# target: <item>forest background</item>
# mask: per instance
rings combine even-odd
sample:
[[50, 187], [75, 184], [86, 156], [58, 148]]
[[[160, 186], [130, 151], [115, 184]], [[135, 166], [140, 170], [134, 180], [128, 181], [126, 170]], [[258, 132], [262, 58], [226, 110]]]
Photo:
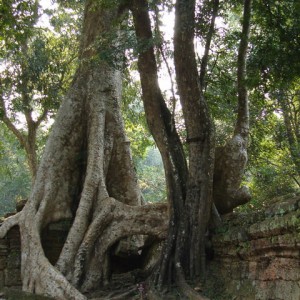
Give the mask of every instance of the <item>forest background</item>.
[[[82, 1], [41, 1], [39, 7], [37, 1], [16, 1], [2, 1], [1, 9], [0, 72], [0, 130], [1, 134], [0, 147], [0, 215], [13, 211], [17, 201], [28, 197], [33, 179], [57, 110], [66, 91], [77, 65], [78, 39], [83, 9]], [[240, 209], [258, 209], [267, 204], [268, 200], [274, 197], [293, 192], [300, 188], [300, 120], [300, 68], [299, 15], [300, 8], [296, 1], [256, 1], [253, 11], [253, 26], [251, 31], [250, 48], [247, 64], [248, 71], [247, 83], [250, 94], [250, 140], [248, 152], [249, 159], [244, 181], [252, 193], [252, 201]], [[222, 3], [212, 44], [208, 72], [207, 87], [205, 94], [215, 121], [218, 145], [223, 145], [232, 130], [234, 115], [236, 108], [235, 57], [237, 52], [242, 10], [241, 0]], [[133, 156], [145, 202], [164, 201], [166, 197], [164, 171], [159, 152], [147, 128], [141, 97], [141, 89], [137, 71], [136, 53], [128, 46], [123, 86], [123, 110], [127, 134], [131, 143]], [[156, 1], [158, 5], [153, 5], [151, 14], [156, 38], [156, 54], [160, 67], [160, 84], [174, 114], [183, 141], [185, 136], [174, 80], [174, 68], [172, 64], [173, 51], [171, 42], [172, 30], [168, 24], [173, 21], [174, 15], [172, 1]], [[199, 57], [203, 54], [201, 35], [206, 29], [199, 27], [196, 44]], [[199, 21], [208, 17], [205, 11], [198, 14]]]

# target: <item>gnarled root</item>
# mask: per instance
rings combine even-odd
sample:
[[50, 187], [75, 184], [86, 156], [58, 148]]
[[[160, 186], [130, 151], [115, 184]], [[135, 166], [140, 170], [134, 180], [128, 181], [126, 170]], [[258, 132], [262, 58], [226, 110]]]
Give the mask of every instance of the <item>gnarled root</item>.
[[109, 272], [107, 264], [107, 255], [111, 246], [124, 237], [135, 235], [151, 235], [155, 236], [159, 239], [165, 238], [168, 224], [167, 209], [167, 204], [139, 206], [130, 206], [122, 203], [112, 198], [106, 198], [103, 203], [102, 211], [91, 225], [84, 238], [75, 260], [75, 269], [73, 281], [77, 286], [81, 286], [81, 290], [88, 291], [102, 284], [104, 280], [108, 277], [106, 273]]
[[184, 299], [195, 300], [208, 300], [210, 299], [202, 295], [198, 291], [196, 287], [195, 290], [192, 286], [188, 284], [183, 274], [183, 272], [180, 262], [176, 262], [174, 268], [175, 275], [174, 280], [174, 285], [169, 289], [170, 286], [166, 285], [161, 285], [157, 286], [157, 283], [153, 277], [148, 278], [147, 283], [148, 283], [147, 294], [146, 292], [147, 298], [145, 299], [156, 300], [161, 300], [166, 298], [166, 295], [174, 296], [173, 294], [175, 290], [178, 297], [178, 292]]
[[9, 230], [13, 227], [19, 224], [20, 214], [21, 213], [18, 213], [5, 219], [0, 228], [0, 238], [4, 238]]
[[0, 235], [2, 239], [13, 226], [19, 226], [21, 233], [22, 255], [22, 267], [21, 271], [23, 291], [39, 294], [43, 294], [54, 298], [55, 299], [85, 300], [86, 298], [77, 289], [73, 287], [59, 271], [54, 267], [53, 267], [45, 256], [40, 239], [40, 235], [37, 224], [38, 223], [33, 210], [27, 208], [13, 216], [6, 219], [0, 228]]
[[228, 141], [224, 147], [216, 148], [215, 160], [214, 177], [213, 198], [217, 209], [220, 214], [230, 213], [236, 207], [251, 200], [251, 196], [248, 188], [244, 186], [240, 187], [243, 178], [247, 160], [246, 140], [239, 134], [237, 134]]
[[189, 299], [192, 300], [210, 300], [204, 296], [200, 294], [189, 285], [186, 281], [184, 277], [182, 269], [179, 263], [177, 263], [175, 267], [176, 267], [176, 282], [179, 288], [180, 288], [180, 292]]
[[[94, 287], [100, 284], [105, 272], [105, 262], [109, 250], [111, 246], [124, 237], [132, 235], [152, 235], [161, 239], [165, 238], [168, 224], [167, 208], [166, 204], [139, 206], [130, 206], [122, 203], [112, 198], [107, 198], [103, 200], [103, 208], [96, 218], [92, 221], [78, 250], [75, 261], [72, 280], [70, 283], [63, 274], [49, 262], [45, 255], [41, 245], [39, 229], [37, 225], [38, 221], [35, 212], [27, 208], [18, 214], [6, 220], [0, 229], [1, 234], [5, 235], [10, 228], [16, 225], [20, 225], [22, 244], [22, 274], [23, 290], [34, 293], [47, 295], [56, 299], [69, 299], [84, 300], [87, 298], [73, 285], [80, 286], [84, 291]], [[97, 255], [93, 252], [95, 245], [99, 247], [97, 250]]]

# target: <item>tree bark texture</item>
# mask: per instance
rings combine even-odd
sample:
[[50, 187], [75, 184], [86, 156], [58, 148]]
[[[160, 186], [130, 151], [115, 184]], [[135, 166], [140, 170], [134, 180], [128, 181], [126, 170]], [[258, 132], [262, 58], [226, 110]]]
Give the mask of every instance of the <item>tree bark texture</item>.
[[[86, 1], [82, 41], [80, 57], [82, 63], [77, 71], [71, 87], [62, 104], [46, 146], [29, 200], [22, 211], [5, 221], [0, 230], [0, 236], [4, 236], [12, 226], [18, 225], [20, 229], [22, 249], [22, 266], [21, 271], [23, 290], [51, 296], [57, 299], [86, 299], [83, 293], [99, 287], [110, 278], [109, 248], [123, 238], [135, 235], [152, 235], [160, 239], [165, 238], [168, 218], [166, 204], [140, 206], [140, 194], [130, 152], [129, 143], [125, 135], [120, 109], [121, 89], [121, 64], [117, 62], [113, 65], [101, 58], [102, 51], [107, 51], [99, 41], [103, 40], [109, 32], [112, 36], [110, 44], [118, 43], [119, 6], [115, 5], [105, 7], [93, 1]], [[72, 225], [56, 266], [51, 265], [44, 253], [41, 242], [41, 231], [49, 223], [64, 219], [72, 219]]]
[[[158, 83], [157, 66], [152, 42], [153, 40], [149, 15], [149, 9], [147, 1], [143, 0], [132, 1], [131, 9], [133, 16], [137, 39], [139, 44], [148, 45], [140, 51], [138, 59], [138, 66], [140, 75], [143, 94], [143, 101], [148, 125], [162, 156], [165, 171], [168, 196], [168, 201], [170, 204], [170, 216], [169, 229], [166, 244], [161, 259], [161, 264], [157, 279], [159, 286], [167, 283], [174, 273], [174, 266], [171, 257], [175, 256], [176, 246], [174, 243], [178, 234], [178, 226], [183, 207], [186, 190], [187, 165], [185, 159], [181, 142], [175, 129], [175, 125], [171, 114], [166, 105]], [[172, 203], [177, 202], [176, 208]]]
[[[248, 190], [240, 186], [247, 158], [246, 150], [249, 126], [247, 90], [245, 84], [245, 63], [250, 21], [250, 2], [245, 0], [245, 7], [243, 29], [238, 58], [238, 95], [239, 110], [236, 128], [233, 138], [228, 142], [222, 153], [227, 155], [220, 165], [219, 158], [219, 151], [217, 151], [217, 160], [215, 169], [213, 169], [214, 161], [214, 132], [207, 105], [203, 93], [202, 94], [211, 40], [218, 9], [218, 1], [214, 1], [211, 23], [209, 30], [199, 79], [194, 51], [195, 1], [176, 1], [176, 11], [174, 45], [174, 54], [177, 83], [187, 131], [187, 141], [189, 145], [189, 163], [188, 168], [180, 151], [176, 154], [179, 159], [173, 159], [171, 149], [181, 149], [181, 141], [176, 138], [170, 143], [167, 132], [174, 127], [157, 82], [157, 70], [153, 46], [153, 39], [147, 1], [133, 1], [131, 6], [138, 43], [145, 46], [140, 48], [138, 63], [142, 86], [144, 103], [148, 124], [163, 157], [168, 187], [176, 188], [176, 195], [168, 190], [171, 213], [168, 237], [160, 265], [158, 280], [159, 285], [163, 285], [166, 281], [170, 280], [170, 273], [175, 274], [179, 283], [185, 275], [195, 279], [204, 273], [205, 258], [204, 251], [204, 238], [210, 216], [212, 201], [212, 191], [213, 179], [217, 179], [213, 186], [219, 191], [214, 192], [214, 199], [219, 210], [223, 213], [222, 204], [229, 202], [230, 210], [242, 202], [237, 203], [236, 199], [249, 199]], [[171, 135], [176, 137], [176, 131]]]
[[181, 253], [182, 266], [184, 273], [188, 275], [192, 278], [196, 278], [204, 274], [205, 258], [204, 244], [205, 234], [210, 216], [212, 204], [212, 190], [213, 176], [214, 154], [214, 133], [213, 126], [205, 99], [200, 86], [195, 55], [194, 44], [195, 18], [195, 1], [191, 0], [187, 1], [178, 0], [176, 3], [175, 22], [174, 45], [174, 57], [177, 83], [187, 132], [187, 140], [189, 152], [189, 171], [187, 183], [187, 193], [185, 203], [186, 216], [182, 230], [180, 234], [183, 241]]

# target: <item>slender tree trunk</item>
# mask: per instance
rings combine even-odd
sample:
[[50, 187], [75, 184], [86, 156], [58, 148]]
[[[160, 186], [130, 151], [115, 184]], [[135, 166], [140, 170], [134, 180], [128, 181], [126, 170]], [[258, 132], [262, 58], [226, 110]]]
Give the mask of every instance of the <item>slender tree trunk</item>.
[[[37, 138], [37, 131], [38, 127], [42, 121], [46, 118], [47, 114], [45, 110], [39, 117], [37, 121], [34, 121], [32, 115], [31, 100], [29, 94], [29, 88], [30, 84], [29, 80], [26, 60], [22, 60], [20, 65], [21, 73], [21, 79], [18, 83], [20, 90], [20, 96], [22, 104], [23, 111], [22, 112], [25, 117], [27, 129], [27, 134], [24, 133], [14, 125], [13, 121], [9, 118], [5, 103], [5, 102], [1, 93], [0, 98], [0, 104], [1, 116], [0, 118], [11, 132], [16, 136], [21, 146], [24, 148], [30, 173], [33, 184], [36, 176], [38, 165], [36, 138]], [[38, 20], [38, 1], [36, 0], [32, 6], [33, 12], [33, 17], [29, 26], [34, 27]], [[20, 47], [22, 52], [23, 58], [28, 57], [28, 38], [25, 38], [22, 42]]]
[[[131, 8], [133, 15], [137, 38], [139, 43], [144, 46], [139, 53], [138, 63], [142, 86], [144, 106], [149, 127], [162, 155], [166, 174], [168, 193], [168, 198], [171, 207], [169, 229], [165, 247], [162, 253], [161, 259], [155, 282], [160, 288], [175, 280], [181, 287], [183, 292], [189, 297], [197, 299], [202, 297], [189, 288], [184, 279], [186, 274], [193, 279], [200, 275], [201, 264], [204, 260], [204, 236], [211, 209], [211, 199], [213, 156], [213, 146], [212, 127], [208, 128], [211, 124], [204, 99], [197, 84], [197, 73], [195, 61], [191, 64], [189, 60], [182, 59], [184, 49], [180, 49], [177, 53], [177, 60], [175, 64], [179, 73], [177, 80], [179, 86], [183, 75], [187, 85], [182, 88], [180, 97], [184, 98], [183, 93], [191, 89], [196, 89], [195, 93], [188, 100], [184, 99], [185, 119], [189, 117], [193, 118], [188, 123], [190, 135], [197, 137], [194, 142], [191, 137], [190, 154], [190, 164], [188, 170], [180, 142], [170, 112], [167, 108], [157, 82], [157, 70], [153, 46], [148, 42], [152, 40], [152, 35], [147, 1], [137, 1], [132, 1]], [[188, 77], [180, 68], [186, 63], [194, 68], [192, 82], [190, 82], [190, 69]], [[199, 122], [198, 115], [205, 106], [203, 123]], [[199, 132], [205, 132], [204, 138], [198, 140]], [[192, 109], [188, 101], [191, 99], [196, 106]], [[181, 38], [177, 36], [177, 44], [178, 50]], [[195, 107], [197, 115], [191, 116], [192, 110], [195, 114]], [[177, 33], [181, 32], [182, 28], [177, 28]]]
[[214, 156], [214, 134], [212, 122], [210, 118], [208, 108], [200, 86], [194, 49], [195, 11], [195, 0], [187, 1], [177, 0], [176, 5], [174, 47], [174, 51], [176, 78], [187, 131], [187, 140], [189, 147], [189, 171], [187, 185], [187, 192], [185, 205], [186, 213], [183, 229], [180, 233], [182, 241], [181, 251], [179, 259], [185, 274], [192, 278], [196, 278], [204, 274], [205, 258], [204, 245], [205, 234], [210, 216], [212, 201], [212, 187]]
[[199, 83], [202, 91], [204, 91], [206, 83], [205, 82], [208, 62], [209, 60], [209, 55], [211, 43], [215, 29], [215, 21], [218, 14], [219, 6], [219, 0], [213, 0], [213, 5], [212, 9], [211, 18], [209, 29], [206, 37], [206, 41], [205, 45], [204, 52], [201, 62], [200, 72], [199, 77]]
[[187, 166], [181, 142], [176, 131], [174, 121], [171, 114], [166, 105], [162, 94], [158, 84], [157, 67], [154, 52], [153, 45], [149, 45], [149, 41], [152, 41], [152, 34], [149, 15], [149, 8], [146, 0], [141, 0], [132, 1], [131, 9], [133, 16], [137, 39], [140, 45], [145, 45], [139, 53], [138, 64], [143, 94], [143, 101], [148, 125], [162, 156], [166, 177], [168, 201], [170, 204], [170, 214], [169, 229], [166, 244], [161, 257], [161, 261], [156, 280], [160, 287], [174, 278], [174, 259], [176, 248], [176, 239], [178, 234], [180, 219], [180, 215], [183, 211], [186, 188]]
[[25, 146], [25, 150], [29, 167], [30, 172], [32, 180], [32, 183], [34, 183], [34, 179], [35, 180], [38, 167], [38, 162], [36, 144], [37, 130], [36, 123], [31, 119], [27, 120], [28, 132], [26, 141]]

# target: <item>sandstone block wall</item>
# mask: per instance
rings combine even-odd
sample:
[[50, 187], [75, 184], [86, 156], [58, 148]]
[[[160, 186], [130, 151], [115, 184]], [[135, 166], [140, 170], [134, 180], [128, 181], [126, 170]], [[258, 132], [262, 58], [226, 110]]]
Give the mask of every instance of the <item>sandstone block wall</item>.
[[[21, 249], [19, 227], [13, 227], [8, 233], [6, 237], [0, 240], [0, 290], [4, 288], [4, 287], [17, 289], [21, 289], [22, 282], [21, 281]], [[42, 243], [44, 247], [45, 253], [49, 260], [53, 264], [57, 261], [58, 257], [67, 235], [68, 229], [70, 226], [70, 220], [62, 222], [51, 224], [43, 231], [42, 236]]]
[[256, 212], [244, 214], [233, 214], [224, 218], [223, 226], [218, 229], [216, 234], [213, 238], [213, 245], [215, 253], [214, 258], [209, 264], [210, 276], [216, 280], [218, 290], [213, 299], [260, 300], [300, 300], [300, 196], [296, 196], [290, 199], [280, 199], [265, 210], [260, 212]]
[[21, 286], [21, 279], [20, 272], [21, 262], [20, 237], [18, 227], [12, 228], [4, 239], [0, 239], [0, 290], [4, 287], [11, 287], [15, 288]]

